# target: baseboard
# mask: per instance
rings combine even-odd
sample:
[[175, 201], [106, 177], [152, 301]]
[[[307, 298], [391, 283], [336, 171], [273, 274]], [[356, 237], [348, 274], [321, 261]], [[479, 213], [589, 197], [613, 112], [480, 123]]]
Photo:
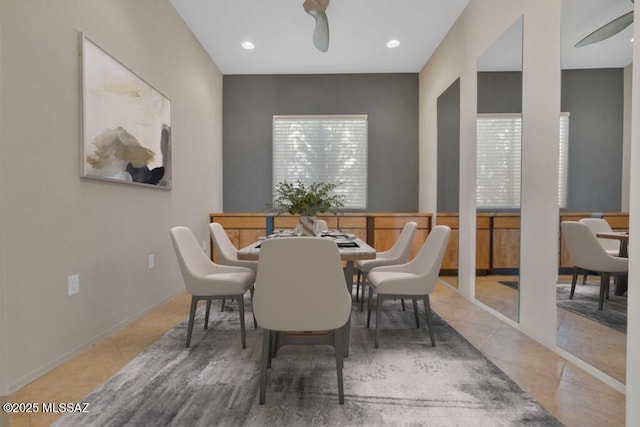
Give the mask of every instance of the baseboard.
[[13, 394], [21, 388], [36, 380], [42, 376], [87, 350], [96, 344], [112, 335], [160, 306], [184, 292], [182, 289], [176, 293], [172, 294], [149, 307], [142, 310], [125, 319], [114, 326], [90, 339], [85, 343], [45, 364], [39, 368], [16, 380], [9, 383], [9, 395]]

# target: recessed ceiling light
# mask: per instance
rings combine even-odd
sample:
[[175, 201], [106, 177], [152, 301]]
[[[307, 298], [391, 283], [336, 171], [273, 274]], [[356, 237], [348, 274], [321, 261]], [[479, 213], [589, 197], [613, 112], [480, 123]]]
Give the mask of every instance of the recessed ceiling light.
[[394, 48], [398, 46], [399, 46], [400, 42], [398, 40], [394, 39], [388, 41], [386, 45], [389, 48]]
[[242, 48], [246, 49], [247, 50], [251, 50], [255, 48], [255, 46], [252, 42], [248, 41], [245, 41], [241, 43]]

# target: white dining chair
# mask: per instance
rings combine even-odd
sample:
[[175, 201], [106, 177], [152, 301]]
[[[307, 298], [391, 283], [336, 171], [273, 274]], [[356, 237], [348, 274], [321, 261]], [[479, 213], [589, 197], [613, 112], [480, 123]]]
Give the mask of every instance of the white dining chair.
[[322, 233], [323, 232], [328, 231], [328, 225], [326, 221], [321, 219], [316, 219], [315, 223], [315, 227], [318, 234]]
[[400, 265], [376, 267], [369, 272], [368, 277], [369, 285], [367, 327], [370, 326], [373, 293], [377, 294], [376, 322], [375, 331], [375, 348], [379, 348], [379, 335], [381, 319], [381, 311], [383, 300], [391, 298], [411, 298], [413, 302], [414, 314], [417, 328], [419, 324], [417, 299], [422, 299], [425, 306], [425, 314], [432, 346], [435, 347], [435, 340], [429, 294], [434, 290], [450, 235], [450, 227], [439, 224], [432, 229], [420, 250], [410, 262]]
[[233, 299], [237, 301], [239, 309], [242, 348], [246, 348], [244, 313], [244, 295], [254, 283], [255, 275], [252, 270], [247, 268], [221, 265], [214, 263], [207, 257], [189, 228], [180, 226], [171, 228], [170, 233], [186, 289], [192, 296], [187, 334], [186, 347], [189, 348], [197, 305], [200, 300], [206, 300], [206, 309], [204, 329], [207, 329], [211, 304], [212, 299]]
[[[592, 232], [594, 236], [601, 232], [613, 232], [612, 228], [606, 220], [602, 218], [584, 218], [579, 220], [579, 222], [587, 226]], [[620, 242], [615, 240], [609, 239], [597, 238], [598, 243], [602, 246], [609, 255], [616, 256], [620, 255]], [[583, 284], [586, 284], [588, 271], [584, 271]], [[578, 268], [574, 267], [573, 275], [578, 275]]]
[[351, 308], [351, 298], [348, 292], [337, 245], [331, 240], [308, 237], [269, 239], [261, 245], [259, 260], [260, 266], [256, 280], [254, 299], [254, 313], [260, 327], [264, 328], [260, 382], [260, 405], [265, 403], [267, 373], [273, 356], [281, 345], [317, 344], [332, 345], [335, 349], [336, 365], [338, 380], [339, 402], [344, 404], [343, 379], [343, 359], [347, 351]]
[[[258, 263], [257, 261], [242, 260], [238, 259], [238, 251], [229, 238], [223, 227], [220, 223], [214, 222], [209, 224], [210, 233], [211, 237], [217, 257], [217, 262], [222, 265], [236, 266], [250, 268], [254, 273], [257, 273]], [[222, 299], [221, 306], [221, 311], [224, 311], [225, 307], [225, 299]], [[253, 288], [251, 288], [251, 292], [253, 295]]]
[[367, 282], [368, 272], [373, 268], [382, 266], [402, 264], [407, 262], [415, 235], [417, 228], [417, 223], [413, 222], [407, 222], [404, 226], [400, 234], [391, 248], [386, 251], [376, 253], [376, 258], [368, 260], [360, 260], [356, 262], [357, 273], [356, 296], [357, 301], [360, 287], [362, 283], [362, 294], [360, 311], [362, 312], [364, 307], [365, 289]]
[[[605, 297], [608, 297], [610, 274], [628, 274], [628, 259], [610, 255], [597, 240], [595, 236], [588, 226], [581, 222], [565, 221], [561, 223], [562, 236], [566, 245], [569, 255], [571, 261], [575, 267], [600, 274], [600, 292], [598, 309], [602, 311]], [[573, 299], [578, 275], [574, 274], [572, 281], [569, 299]]]

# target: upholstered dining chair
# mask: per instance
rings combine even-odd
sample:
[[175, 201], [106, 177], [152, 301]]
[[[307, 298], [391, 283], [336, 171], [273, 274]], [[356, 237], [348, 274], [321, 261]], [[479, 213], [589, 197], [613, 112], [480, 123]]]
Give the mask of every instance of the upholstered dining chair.
[[351, 307], [351, 298], [346, 288], [346, 283], [338, 248], [334, 241], [310, 237], [267, 239], [261, 246], [259, 260], [260, 266], [256, 280], [254, 299], [254, 314], [260, 327], [264, 328], [260, 382], [260, 404], [264, 404], [268, 369], [271, 365], [271, 360], [281, 345], [316, 344], [332, 345], [335, 350], [340, 405], [344, 403], [343, 380], [343, 360], [348, 348], [348, 343]]
[[[601, 232], [613, 232], [612, 228], [606, 220], [602, 218], [584, 218], [579, 220], [579, 222], [587, 226], [591, 230], [594, 235]], [[616, 256], [620, 255], [620, 241], [609, 239], [597, 238], [598, 243], [602, 246], [609, 255]], [[588, 271], [584, 271], [583, 285], [586, 283]], [[577, 267], [574, 267], [574, 275], [578, 274]]]
[[321, 219], [316, 219], [315, 224], [316, 224], [315, 227], [318, 233], [323, 232], [328, 230], [328, 225], [326, 221]]
[[[602, 311], [605, 297], [608, 296], [610, 274], [628, 274], [628, 259], [610, 255], [598, 241], [592, 231], [584, 223], [571, 221], [565, 221], [561, 223], [562, 236], [566, 245], [569, 255], [571, 261], [575, 267], [588, 271], [592, 271], [600, 274], [600, 292], [598, 309]], [[575, 272], [572, 279], [571, 289], [569, 299], [573, 299], [577, 278]]]
[[186, 289], [192, 296], [187, 334], [186, 347], [189, 348], [198, 300], [206, 300], [206, 309], [204, 329], [207, 329], [211, 304], [212, 299], [233, 299], [237, 301], [239, 309], [242, 348], [246, 348], [244, 313], [244, 295], [254, 283], [255, 275], [252, 270], [244, 267], [225, 266], [214, 263], [204, 253], [190, 229], [182, 226], [171, 228], [170, 234], [182, 274]]
[[[257, 261], [242, 260], [238, 259], [237, 249], [229, 238], [223, 227], [220, 223], [212, 222], [209, 226], [211, 238], [217, 255], [217, 262], [222, 265], [236, 266], [250, 268], [254, 273], [257, 273], [258, 263]], [[221, 307], [221, 311], [224, 311], [225, 305], [225, 299], [222, 299]], [[251, 288], [251, 292], [253, 292], [253, 288]], [[255, 325], [255, 318], [254, 320], [254, 327]]]
[[435, 341], [429, 295], [434, 290], [450, 235], [450, 228], [440, 224], [432, 229], [420, 250], [410, 262], [400, 265], [376, 267], [369, 272], [368, 277], [369, 284], [367, 328], [370, 324], [373, 292], [377, 294], [376, 322], [375, 331], [375, 348], [379, 348], [379, 334], [381, 319], [381, 309], [383, 301], [390, 298], [411, 298], [413, 302], [414, 313], [417, 327], [419, 326], [417, 299], [422, 299], [425, 306], [425, 314], [432, 346], [435, 347]]
[[382, 266], [403, 264], [407, 262], [415, 235], [417, 227], [416, 222], [407, 222], [404, 226], [400, 234], [393, 245], [389, 250], [382, 252], [377, 252], [375, 259], [357, 261], [356, 265], [357, 271], [356, 300], [357, 300], [360, 287], [362, 283], [362, 293], [360, 310], [362, 313], [364, 306], [365, 292], [365, 288], [367, 281], [368, 272], [373, 268]]

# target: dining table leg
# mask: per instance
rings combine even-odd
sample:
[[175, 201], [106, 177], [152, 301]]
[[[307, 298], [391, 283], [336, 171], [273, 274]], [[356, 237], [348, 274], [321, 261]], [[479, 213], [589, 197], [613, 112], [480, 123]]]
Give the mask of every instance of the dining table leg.
[[[354, 261], [352, 260], [348, 260], [350, 261], [346, 261], [346, 265], [344, 268], [345, 279], [347, 288], [347, 290], [351, 296], [352, 295], [353, 283], [354, 265]], [[353, 300], [353, 295], [352, 298]]]

